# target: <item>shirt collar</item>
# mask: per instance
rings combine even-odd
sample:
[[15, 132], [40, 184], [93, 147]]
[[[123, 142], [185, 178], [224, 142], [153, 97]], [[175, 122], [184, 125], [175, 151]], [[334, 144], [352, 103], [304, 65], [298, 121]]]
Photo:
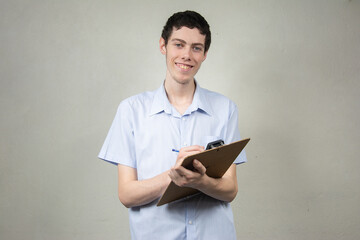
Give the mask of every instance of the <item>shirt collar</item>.
[[[184, 114], [184, 115], [189, 114], [190, 114], [195, 111], [200, 110], [204, 112], [209, 115], [212, 115], [212, 110], [211, 106], [209, 106], [206, 94], [206, 90], [200, 87], [198, 83], [195, 80], [196, 87], [192, 103]], [[152, 115], [159, 113], [164, 111], [165, 113], [170, 114], [172, 113], [172, 106], [169, 101], [164, 87], [163, 83], [155, 92], [150, 112], [149, 114]]]
[[196, 86], [196, 87], [192, 103], [188, 109], [185, 114], [189, 114], [195, 111], [200, 110], [209, 115], [212, 115], [212, 109], [210, 105], [209, 106], [209, 102], [207, 99], [206, 90], [200, 87], [200, 86], [195, 80]]
[[165, 91], [164, 84], [162, 84], [155, 92], [153, 100], [151, 107], [150, 113], [148, 114], [153, 115], [164, 111], [167, 113], [171, 113], [171, 105], [168, 99]]

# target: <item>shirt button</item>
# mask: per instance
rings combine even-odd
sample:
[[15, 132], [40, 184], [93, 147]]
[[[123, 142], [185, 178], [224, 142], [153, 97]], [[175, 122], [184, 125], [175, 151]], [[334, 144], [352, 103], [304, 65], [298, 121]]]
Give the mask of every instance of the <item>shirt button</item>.
[[191, 225], [192, 225], [192, 221], [190, 220], [187, 222]]

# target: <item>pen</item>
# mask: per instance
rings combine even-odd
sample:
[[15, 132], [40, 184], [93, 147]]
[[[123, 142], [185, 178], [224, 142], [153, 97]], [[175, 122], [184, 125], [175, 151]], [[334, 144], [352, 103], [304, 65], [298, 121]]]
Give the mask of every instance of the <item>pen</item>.
[[179, 152], [179, 150], [173, 149], [171, 150], [174, 152]]

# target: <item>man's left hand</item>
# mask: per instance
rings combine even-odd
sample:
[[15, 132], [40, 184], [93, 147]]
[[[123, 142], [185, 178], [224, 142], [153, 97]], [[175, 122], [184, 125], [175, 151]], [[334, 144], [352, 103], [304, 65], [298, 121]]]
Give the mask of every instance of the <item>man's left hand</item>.
[[175, 166], [170, 170], [169, 175], [172, 181], [177, 185], [181, 187], [191, 187], [197, 189], [203, 184], [206, 177], [208, 177], [206, 174], [206, 169], [204, 165], [199, 161], [195, 159], [196, 160], [193, 160], [194, 171], [189, 170], [185, 168], [182, 166]]

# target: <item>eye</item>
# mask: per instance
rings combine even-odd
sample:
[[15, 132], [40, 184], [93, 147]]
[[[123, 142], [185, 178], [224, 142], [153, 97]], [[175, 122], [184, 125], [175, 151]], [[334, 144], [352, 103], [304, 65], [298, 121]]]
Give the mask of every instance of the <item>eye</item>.
[[174, 44], [177, 48], [181, 48], [182, 46], [182, 44], [180, 43], [176, 43]]
[[197, 46], [193, 47], [193, 50], [197, 52], [201, 52], [203, 50], [202, 47], [198, 47]]

